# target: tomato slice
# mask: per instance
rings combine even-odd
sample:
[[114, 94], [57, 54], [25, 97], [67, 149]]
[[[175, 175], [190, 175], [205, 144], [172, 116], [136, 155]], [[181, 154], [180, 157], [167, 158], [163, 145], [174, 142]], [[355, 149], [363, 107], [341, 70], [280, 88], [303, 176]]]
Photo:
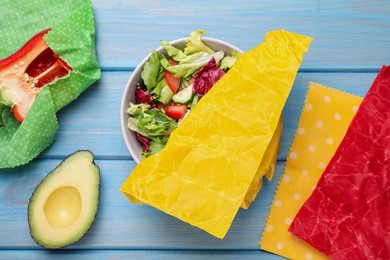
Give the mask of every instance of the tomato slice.
[[25, 117], [24, 114], [23, 116], [19, 110], [19, 108], [16, 104], [13, 108], [13, 113], [16, 120], [20, 123], [22, 123]]
[[[181, 79], [182, 78], [175, 78], [173, 74], [170, 72], [166, 70], [164, 72], [165, 79], [169, 87], [174, 94], [178, 92], [177, 91], [180, 85]], [[177, 65], [177, 64], [178, 63], [173, 60], [169, 60], [169, 64], [172, 66]]]
[[173, 103], [164, 107], [165, 112], [167, 115], [168, 116], [174, 119], [178, 120], [182, 118], [183, 118], [187, 111], [187, 105], [177, 104]]

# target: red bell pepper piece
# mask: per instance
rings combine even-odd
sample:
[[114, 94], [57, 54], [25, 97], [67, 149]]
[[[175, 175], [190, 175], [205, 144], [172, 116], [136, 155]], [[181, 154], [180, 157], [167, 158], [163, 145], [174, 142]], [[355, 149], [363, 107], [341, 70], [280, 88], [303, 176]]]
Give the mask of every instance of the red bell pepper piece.
[[51, 29], [47, 29], [32, 37], [28, 42], [12, 55], [0, 61], [0, 91], [2, 99], [0, 102], [4, 104], [12, 107], [15, 118], [20, 122], [24, 120], [41, 87], [51, 82], [68, 74], [73, 69], [60, 59], [46, 43], [43, 38]]

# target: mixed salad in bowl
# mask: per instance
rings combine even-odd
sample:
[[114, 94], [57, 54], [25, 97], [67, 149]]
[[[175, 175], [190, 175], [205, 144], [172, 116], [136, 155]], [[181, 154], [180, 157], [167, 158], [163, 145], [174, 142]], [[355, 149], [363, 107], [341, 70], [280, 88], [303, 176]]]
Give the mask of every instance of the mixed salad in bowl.
[[162, 40], [161, 43], [163, 51], [161, 54], [155, 50], [150, 54], [149, 59], [143, 65], [139, 81], [136, 83], [135, 94], [135, 102], [130, 102], [127, 108], [128, 119], [127, 126], [129, 129], [135, 132], [137, 140], [142, 143], [142, 157], [145, 158], [161, 150], [166, 144], [171, 133], [185, 116], [212, 87], [235, 63], [239, 59], [241, 52], [238, 48], [230, 50], [228, 54], [221, 50], [213, 49], [206, 45], [202, 38], [206, 30], [194, 30], [185, 42], [183, 50], [166, 41]]

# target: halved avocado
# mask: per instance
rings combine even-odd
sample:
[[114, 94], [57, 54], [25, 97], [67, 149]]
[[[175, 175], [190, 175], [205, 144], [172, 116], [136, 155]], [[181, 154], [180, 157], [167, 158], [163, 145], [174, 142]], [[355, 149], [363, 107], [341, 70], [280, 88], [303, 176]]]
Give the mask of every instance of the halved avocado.
[[45, 177], [37, 187], [31, 196], [28, 208], [28, 217], [31, 237], [41, 246], [52, 249], [65, 247], [76, 242], [81, 239], [88, 230], [94, 221], [98, 210], [100, 179], [100, 171], [98, 166], [94, 164], [94, 155], [89, 151], [82, 150], [74, 153], [66, 158], [51, 172]]

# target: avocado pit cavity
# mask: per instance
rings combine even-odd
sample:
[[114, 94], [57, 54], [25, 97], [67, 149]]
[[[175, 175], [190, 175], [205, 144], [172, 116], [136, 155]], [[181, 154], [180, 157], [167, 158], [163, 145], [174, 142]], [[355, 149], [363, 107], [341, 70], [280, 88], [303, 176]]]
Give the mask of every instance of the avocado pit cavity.
[[65, 228], [70, 226], [76, 222], [80, 216], [82, 202], [81, 197], [79, 192], [76, 188], [69, 186], [58, 188], [51, 193], [48, 198], [45, 204], [44, 208], [44, 212], [47, 220], [51, 226], [61, 228]]

